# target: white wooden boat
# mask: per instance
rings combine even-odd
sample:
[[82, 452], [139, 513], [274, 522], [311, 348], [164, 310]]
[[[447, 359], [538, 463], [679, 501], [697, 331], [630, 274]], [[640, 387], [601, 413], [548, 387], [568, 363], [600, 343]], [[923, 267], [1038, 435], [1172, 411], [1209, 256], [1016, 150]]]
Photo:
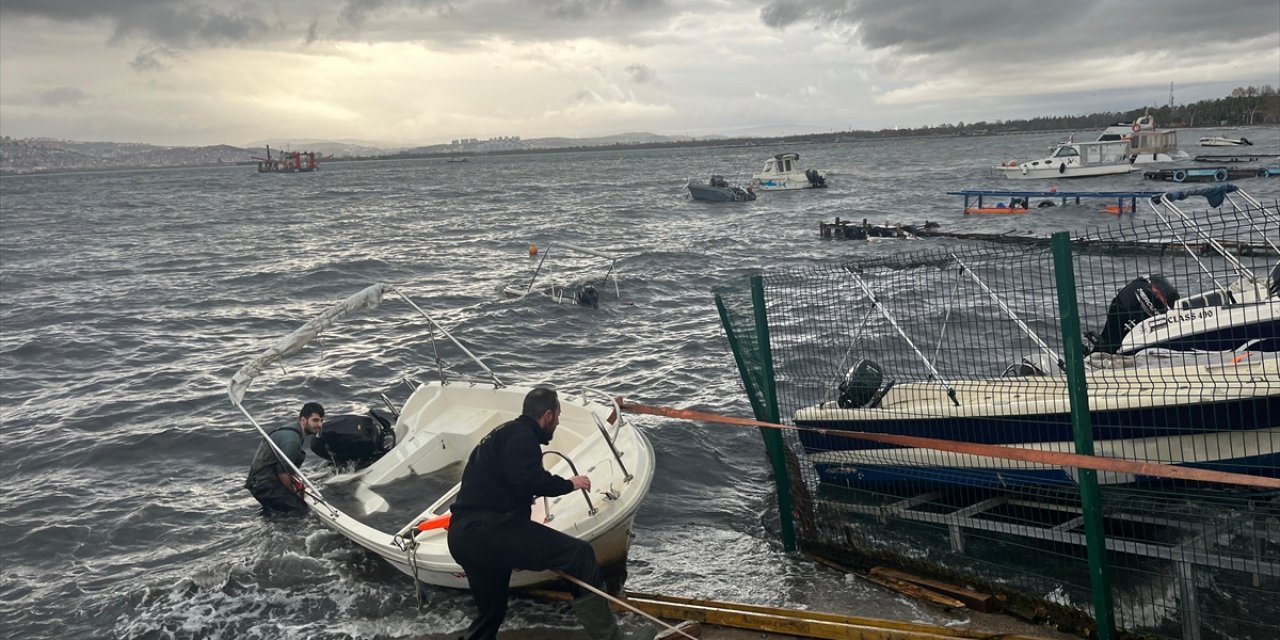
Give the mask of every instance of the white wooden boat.
[[[322, 484], [295, 467], [307, 488], [306, 502], [325, 525], [421, 581], [438, 586], [467, 588], [466, 576], [448, 552], [444, 523], [460, 485], [453, 481], [476, 444], [495, 427], [518, 416], [529, 387], [505, 386], [489, 368], [397, 289], [379, 283], [330, 308], [242, 367], [230, 381], [229, 396], [269, 444], [267, 434], [243, 404], [245, 391], [260, 372], [296, 352], [348, 314], [378, 306], [386, 293], [402, 297], [435, 331], [439, 331], [487, 374], [487, 379], [445, 378], [445, 369], [436, 353], [440, 381], [412, 384], [414, 390], [396, 416], [394, 447], [370, 466], [357, 472], [335, 475]], [[654, 474], [654, 453], [645, 435], [625, 420], [618, 405], [603, 392], [586, 389], [576, 396], [561, 393], [562, 415], [544, 462], [550, 472], [564, 477], [589, 475], [594, 489], [536, 501], [532, 517], [538, 522], [589, 542], [603, 568], [625, 562], [633, 519], [647, 493]], [[550, 572], [513, 572], [512, 587], [522, 587], [556, 579]]]
[[751, 187], [755, 189], [768, 190], [795, 190], [827, 187], [826, 178], [822, 173], [814, 169], [802, 170], [799, 164], [799, 153], [783, 153], [778, 154], [766, 161], [761, 173], [752, 175]]
[[1060, 144], [1049, 157], [1020, 163], [1014, 162], [998, 165], [994, 167], [1010, 179], [1049, 179], [1072, 178], [1124, 174], [1133, 171], [1127, 141], [1110, 141], [1106, 142], [1069, 142]]

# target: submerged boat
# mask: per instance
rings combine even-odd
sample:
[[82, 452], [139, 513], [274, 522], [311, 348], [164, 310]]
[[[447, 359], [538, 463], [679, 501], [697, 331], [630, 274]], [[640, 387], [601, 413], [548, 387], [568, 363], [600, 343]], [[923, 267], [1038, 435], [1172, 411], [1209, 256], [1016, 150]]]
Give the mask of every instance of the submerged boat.
[[[229, 382], [229, 397], [269, 444], [267, 433], [243, 404], [246, 391], [258, 374], [293, 354], [348, 315], [377, 307], [386, 294], [399, 296], [426, 321], [435, 348], [437, 330], [484, 372], [484, 379], [449, 376], [437, 350], [435, 366], [441, 380], [423, 383], [406, 378], [413, 392], [396, 412], [393, 447], [360, 472], [336, 474], [321, 484], [314, 476], [289, 465], [306, 486], [305, 499], [313, 514], [327, 526], [422, 582], [443, 587], [468, 588], [466, 576], [447, 550], [449, 508], [459, 491], [458, 472], [477, 443], [494, 428], [519, 415], [528, 386], [506, 386], [488, 367], [395, 287], [378, 283], [329, 308], [241, 368]], [[648, 490], [654, 474], [654, 452], [645, 435], [624, 419], [620, 407], [605, 393], [585, 388], [578, 396], [561, 394], [562, 415], [549, 450], [544, 451], [545, 468], [559, 476], [589, 475], [593, 489], [535, 502], [532, 517], [535, 521], [590, 543], [602, 568], [624, 564], [630, 542], [632, 521]], [[515, 571], [510, 586], [529, 586], [559, 578], [551, 572]]]
[[696, 182], [691, 178], [688, 182], [687, 187], [693, 199], [714, 202], [739, 202], [756, 200], [756, 196], [750, 187], [744, 189], [738, 186], [730, 185], [724, 177], [719, 175], [712, 175], [706, 184]]
[[1125, 141], [1071, 143], [1060, 143], [1049, 157], [1025, 162], [1013, 162], [996, 165], [995, 168], [1011, 179], [1046, 179], [1073, 178], [1125, 174], [1133, 170], [1129, 155], [1129, 144]]
[[1245, 137], [1235, 138], [1230, 138], [1219, 136], [1214, 136], [1210, 137], [1202, 137], [1199, 141], [1200, 146], [1218, 147], [1229, 146], [1251, 146], [1254, 144]]
[[827, 187], [825, 176], [815, 169], [800, 170], [798, 153], [783, 153], [778, 154], [766, 161], [761, 173], [752, 175], [751, 187], [765, 190], [795, 190]]
[[[522, 279], [512, 282], [503, 287], [504, 295], [514, 298], [521, 298], [537, 291], [544, 293], [557, 303], [562, 304], [568, 303], [595, 308], [600, 304], [600, 287], [606, 288], [611, 280], [614, 286], [615, 298], [620, 299], [620, 291], [615, 272], [619, 256], [568, 243], [555, 243], [541, 252], [541, 258], [526, 284]], [[568, 255], [561, 262], [577, 257], [587, 256], [604, 260], [604, 265], [595, 264], [579, 270], [578, 278], [573, 281], [558, 281], [547, 284], [539, 284], [551, 280], [551, 266], [547, 259], [554, 253]], [[605, 272], [598, 279], [590, 273], [601, 269]]]

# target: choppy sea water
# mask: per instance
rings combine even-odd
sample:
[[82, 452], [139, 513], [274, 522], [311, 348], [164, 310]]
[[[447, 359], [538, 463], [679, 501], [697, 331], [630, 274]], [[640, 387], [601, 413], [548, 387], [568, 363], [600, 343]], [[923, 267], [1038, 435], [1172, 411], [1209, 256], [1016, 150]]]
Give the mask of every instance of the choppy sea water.
[[[462, 630], [472, 610], [466, 593], [436, 589], [418, 609], [409, 579], [313, 520], [265, 521], [241, 484], [258, 437], [226, 399], [226, 383], [238, 367], [321, 309], [376, 281], [398, 284], [506, 379], [598, 387], [639, 402], [751, 415], [712, 303], [711, 289], [755, 272], [902, 250], [902, 244], [822, 241], [816, 223], [836, 217], [912, 223], [935, 220], [948, 230], [1077, 229], [1114, 220], [1089, 209], [1063, 208], [997, 219], [963, 216], [954, 189], [1048, 187], [990, 176], [987, 166], [1006, 159], [1042, 157], [1058, 133], [1019, 136], [765, 147], [572, 153], [482, 158], [463, 164], [435, 160], [329, 163], [316, 175], [260, 175], [245, 167], [30, 176], [0, 179], [0, 626], [6, 637], [237, 638], [407, 638]], [[658, 473], [636, 523], [629, 589], [953, 624], [958, 621], [783, 551], [776, 532], [776, 509], [760, 436], [752, 430], [638, 417], [657, 451]], [[287, 422], [304, 400], [317, 399], [335, 414], [371, 403], [405, 371], [393, 365], [429, 353], [412, 325], [357, 321], [362, 340], [334, 338], [250, 392], [254, 414]], [[551, 304], [545, 297], [505, 300], [499, 289], [533, 267], [526, 248], [566, 241], [618, 254], [622, 301], [609, 298], [596, 310]], [[765, 195], [750, 204], [705, 204], [686, 199], [685, 179], [717, 173], [744, 180], [772, 153], [798, 151], [803, 165], [830, 172], [830, 189]], [[571, 624], [561, 610], [515, 600], [508, 624], [519, 629]], [[1190, 153], [1199, 135], [1248, 135], [1262, 152], [1280, 153], [1280, 129], [1181, 132]], [[1061, 183], [1060, 189], [1123, 190], [1168, 187], [1133, 175]], [[1280, 196], [1280, 179], [1240, 181], [1240, 186], [1267, 200]]]

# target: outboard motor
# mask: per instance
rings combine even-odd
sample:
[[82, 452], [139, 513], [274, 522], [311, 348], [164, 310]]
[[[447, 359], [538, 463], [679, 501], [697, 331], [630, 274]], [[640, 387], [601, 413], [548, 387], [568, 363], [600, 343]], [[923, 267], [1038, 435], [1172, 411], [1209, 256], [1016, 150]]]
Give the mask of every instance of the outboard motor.
[[1094, 342], [1091, 351], [1115, 354], [1120, 347], [1123, 339], [1134, 326], [1146, 319], [1166, 312], [1180, 296], [1171, 283], [1162, 275], [1155, 274], [1135, 279], [1119, 291], [1113, 299], [1108, 309], [1106, 322], [1100, 335], [1090, 332], [1085, 336]]
[[395, 446], [395, 433], [389, 420], [373, 409], [366, 415], [347, 414], [331, 416], [326, 419], [319, 434], [312, 439], [311, 448], [315, 454], [338, 465], [354, 464], [358, 467], [364, 467], [379, 459]]
[[591, 285], [586, 285], [577, 293], [576, 298], [579, 305], [586, 306], [593, 308], [598, 308], [599, 294], [595, 287]]
[[817, 170], [811, 169], [805, 170], [805, 175], [812, 187], [818, 188], [825, 187], [826, 184], [825, 179]]
[[874, 408], [893, 384], [892, 381], [886, 384], [882, 367], [877, 363], [864, 359], [860, 359], [851, 367], [838, 387], [837, 405], [841, 408]]

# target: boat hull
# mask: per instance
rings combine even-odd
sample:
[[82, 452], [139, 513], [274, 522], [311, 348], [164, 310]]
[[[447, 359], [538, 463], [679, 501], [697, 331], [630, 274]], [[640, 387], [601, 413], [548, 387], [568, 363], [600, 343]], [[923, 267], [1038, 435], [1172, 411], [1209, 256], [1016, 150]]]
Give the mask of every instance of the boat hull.
[[[1065, 379], [1057, 375], [955, 382], [960, 406], [951, 405], [939, 384], [909, 383], [893, 387], [880, 408], [843, 409], [825, 405], [800, 410], [794, 418], [804, 450], [824, 482], [861, 488], [881, 489], [897, 485], [916, 487], [930, 483], [991, 487], [1074, 484], [1078, 471], [1057, 466], [889, 445], [816, 431], [856, 431], [930, 438], [1049, 451], [1075, 452], [1074, 433]], [[1109, 370], [1089, 375], [1090, 415], [1095, 452], [1099, 455], [1275, 477], [1280, 469], [1280, 382], [1275, 356], [1258, 354], [1236, 366]], [[1099, 473], [1101, 482], [1112, 484], [1145, 482], [1151, 478]]]
[[[328, 527], [395, 566], [400, 571], [431, 585], [468, 589], [465, 573], [449, 554], [446, 528], [430, 529], [407, 539], [415, 524], [445, 515], [460, 486], [456, 484], [439, 496], [418, 490], [419, 486], [432, 486], [432, 476], [461, 468], [478, 442], [495, 428], [519, 414], [527, 388], [511, 387], [491, 388], [433, 383], [420, 386], [403, 406], [395, 428], [397, 445], [371, 466], [353, 475], [336, 477], [330, 482], [354, 488], [355, 506], [338, 496], [321, 501], [309, 495], [312, 513]], [[609, 427], [623, 462], [619, 464], [597, 425], [606, 424], [613, 407], [561, 395], [561, 422], [548, 449], [562, 452], [576, 467], [555, 456], [544, 457], [550, 472], [563, 477], [583, 473], [592, 479], [590, 503], [580, 490], [558, 497], [536, 500], [531, 511], [533, 521], [590, 543], [602, 568], [626, 564], [633, 520], [648, 490], [654, 474], [654, 453], [646, 437], [633, 426]], [[396, 482], [395, 496], [414, 496], [391, 512], [400, 528], [388, 530], [362, 514], [390, 510], [380, 491]], [[551, 572], [515, 571], [510, 582], [512, 587], [525, 587], [559, 579]]]
[[714, 187], [690, 183], [688, 188], [693, 199], [711, 202], [737, 202], [752, 201], [757, 198], [753, 193], [738, 187]]
[[798, 190], [816, 188], [820, 187], [809, 181], [807, 177], [802, 174], [796, 175], [768, 176], [753, 176], [752, 183], [752, 188], [769, 191]]
[[1145, 320], [1134, 326], [1124, 337], [1118, 352], [1122, 354], [1132, 354], [1148, 348], [1161, 348], [1182, 351], [1232, 351], [1256, 340], [1254, 350], [1270, 352], [1280, 349], [1280, 300], [1256, 302], [1220, 307], [1204, 307], [1186, 310], [1176, 309]]
[[1042, 163], [1035, 166], [1029, 166], [1029, 162], [1022, 165], [1014, 167], [1000, 165], [995, 168], [1001, 171], [1007, 178], [1025, 180], [1078, 178], [1125, 174], [1133, 171], [1133, 166], [1127, 163], [1105, 165], [1075, 166], [1068, 164], [1048, 164]]

